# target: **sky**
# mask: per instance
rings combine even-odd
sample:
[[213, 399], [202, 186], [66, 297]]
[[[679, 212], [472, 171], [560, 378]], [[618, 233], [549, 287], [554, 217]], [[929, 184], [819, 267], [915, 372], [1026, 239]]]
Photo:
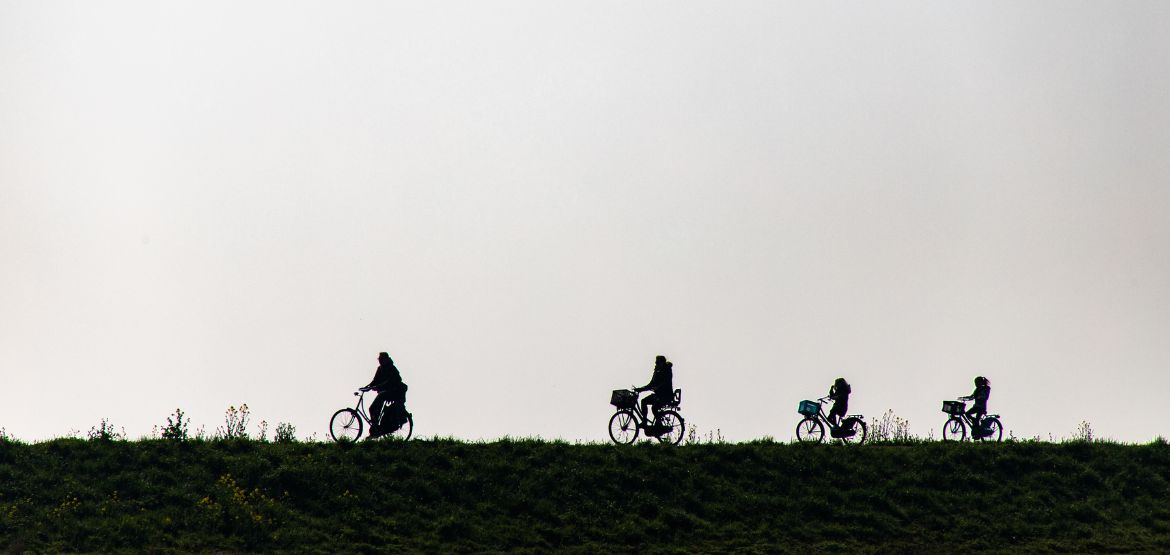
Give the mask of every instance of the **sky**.
[[1168, 433], [1165, 395], [1170, 386], [1170, 12], [1167, 2], [910, 2], [866, 3], [712, 2], [52, 2], [0, 0], [0, 429], [26, 441], [84, 433], [104, 418], [131, 437], [146, 436], [178, 407], [211, 434], [230, 405], [248, 404], [254, 422], [292, 423], [300, 437], [325, 437], [329, 416], [373, 377], [378, 351], [390, 352], [408, 384], [416, 435], [484, 440], [508, 436], [606, 442], [610, 390], [647, 383], [656, 354], [672, 359], [684, 417], [701, 434], [736, 440], [793, 438], [799, 400], [823, 396], [838, 375], [852, 383], [851, 412], [877, 418], [890, 409], [918, 436], [939, 438], [942, 400], [970, 394], [977, 374], [992, 380], [990, 407], [1013, 437], [1060, 440], [1088, 421], [1096, 436], [1141, 443]]

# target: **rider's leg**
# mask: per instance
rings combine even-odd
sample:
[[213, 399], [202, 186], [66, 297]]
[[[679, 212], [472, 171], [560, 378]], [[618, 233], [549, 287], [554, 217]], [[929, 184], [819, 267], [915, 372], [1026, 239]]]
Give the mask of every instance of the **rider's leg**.
[[643, 399], [641, 403], [642, 407], [643, 419], [644, 424], [652, 424], [655, 420], [655, 407], [658, 403], [658, 398], [657, 394], [651, 394]]
[[403, 390], [397, 393], [394, 400], [395, 401], [397, 425], [400, 426], [406, 423], [408, 411], [406, 410], [405, 403], [405, 385]]
[[387, 404], [385, 410], [388, 411], [384, 417], [382, 429], [387, 432], [399, 430], [408, 420], [403, 396], [398, 395]]
[[967, 411], [967, 415], [971, 418], [971, 421], [978, 427], [981, 423], [982, 418], [986, 413], [986, 407], [977, 404]]
[[371, 424], [371, 431], [372, 433], [380, 430], [379, 422], [381, 414], [389, 396], [388, 392], [379, 392], [372, 402], [369, 408]]

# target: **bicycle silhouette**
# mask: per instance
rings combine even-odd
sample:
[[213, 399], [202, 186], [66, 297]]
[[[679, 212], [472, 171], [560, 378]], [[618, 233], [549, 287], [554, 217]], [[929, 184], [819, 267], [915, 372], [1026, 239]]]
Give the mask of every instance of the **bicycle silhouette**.
[[[364, 387], [353, 394], [359, 397], [355, 409], [343, 408], [334, 413], [330, 421], [330, 433], [335, 442], [352, 442], [360, 438], [365, 424], [373, 425], [364, 405], [364, 394], [370, 390]], [[395, 430], [379, 436], [403, 440], [408, 440], [411, 436], [413, 429], [413, 415], [407, 411], [405, 422]], [[395, 403], [386, 403], [379, 415], [379, 424], [393, 411]]]
[[609, 435], [616, 444], [631, 444], [637, 440], [640, 431], [645, 431], [647, 437], [657, 438], [661, 443], [678, 445], [682, 441], [685, 431], [685, 423], [683, 418], [677, 411], [681, 403], [681, 389], [675, 389], [673, 398], [670, 403], [655, 407], [655, 421], [651, 424], [646, 423], [646, 416], [642, 411], [638, 403], [638, 394], [634, 389], [628, 390], [613, 390], [610, 403], [617, 408], [609, 423]]
[[1002, 441], [1002, 435], [1003, 427], [998, 414], [989, 414], [984, 416], [978, 426], [966, 412], [965, 398], [953, 401], [943, 401], [942, 411], [950, 415], [949, 419], [945, 422], [942, 431], [942, 439], [946, 441], [950, 440], [961, 441], [965, 439], [967, 434], [967, 428], [971, 427], [971, 438], [976, 441]]
[[822, 405], [830, 397], [822, 397], [816, 401], [804, 400], [798, 406], [798, 412], [806, 417], [797, 424], [796, 432], [798, 440], [802, 442], [819, 443], [824, 440], [826, 425], [832, 438], [837, 439], [846, 444], [860, 444], [864, 442], [867, 436], [867, 429], [863, 415], [849, 415], [842, 419], [839, 425], [834, 425], [823, 412]]

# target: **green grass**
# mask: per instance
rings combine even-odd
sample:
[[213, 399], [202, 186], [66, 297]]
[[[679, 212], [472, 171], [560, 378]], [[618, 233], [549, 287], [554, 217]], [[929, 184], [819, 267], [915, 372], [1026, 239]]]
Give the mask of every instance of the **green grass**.
[[106, 442], [63, 439], [33, 444], [0, 440], [0, 550], [123, 552], [153, 551], [434, 552], [779, 552], [1169, 552], [1170, 544], [1170, 446], [1032, 442], [986, 445], [927, 442], [844, 447], [758, 443], [689, 445], [675, 448], [648, 444], [626, 447], [533, 441], [478, 443], [438, 440], [341, 445], [314, 443], [275, 444], [244, 440]]

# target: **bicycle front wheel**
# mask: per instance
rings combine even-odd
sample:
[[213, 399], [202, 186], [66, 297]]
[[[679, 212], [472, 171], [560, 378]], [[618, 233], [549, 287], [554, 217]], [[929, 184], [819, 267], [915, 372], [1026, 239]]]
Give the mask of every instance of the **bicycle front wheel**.
[[987, 418], [983, 420], [984, 433], [981, 433], [977, 438], [973, 433], [973, 438], [979, 441], [998, 442], [1002, 440], [1002, 423], [996, 418]]
[[799, 423], [796, 429], [796, 434], [799, 441], [810, 443], [819, 443], [823, 441], [825, 433], [824, 426], [818, 419], [811, 417], [807, 417]]
[[677, 445], [682, 442], [685, 432], [685, 423], [683, 418], [676, 412], [672, 410], [667, 410], [659, 413], [657, 418], [656, 425], [664, 427], [667, 431], [658, 436], [659, 441], [663, 443]]
[[942, 437], [943, 441], [962, 441], [966, 436], [966, 427], [963, 421], [960, 417], [951, 417], [944, 425], [942, 429]]
[[330, 421], [330, 433], [335, 442], [352, 442], [360, 438], [363, 430], [363, 423], [361, 418], [355, 410], [351, 409], [341, 409], [334, 414]]
[[632, 444], [638, 437], [639, 431], [637, 419], [631, 410], [618, 410], [611, 418], [609, 422], [609, 434], [614, 443], [621, 445]]

